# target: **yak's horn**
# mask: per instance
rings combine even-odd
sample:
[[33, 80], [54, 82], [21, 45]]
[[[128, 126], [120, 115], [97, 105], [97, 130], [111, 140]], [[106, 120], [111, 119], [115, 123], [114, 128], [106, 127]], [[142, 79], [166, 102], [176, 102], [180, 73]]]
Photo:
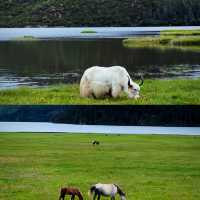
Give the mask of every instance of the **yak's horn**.
[[141, 80], [139, 84], [139, 86], [142, 86], [144, 82], [143, 76], [141, 74], [141, 78], [140, 76]]

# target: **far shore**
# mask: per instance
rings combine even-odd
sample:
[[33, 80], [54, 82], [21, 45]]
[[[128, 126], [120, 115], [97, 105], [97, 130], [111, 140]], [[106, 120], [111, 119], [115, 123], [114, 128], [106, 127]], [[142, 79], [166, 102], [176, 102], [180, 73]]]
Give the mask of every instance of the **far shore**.
[[[142, 35], [156, 35], [160, 33], [160, 31], [165, 30], [185, 30], [185, 29], [189, 30], [200, 29], [200, 26], [163, 26], [158, 27], [34, 27], [12, 28], [0, 28], [0, 41], [13, 41], [17, 38], [22, 38], [25, 36], [30, 36], [38, 39], [42, 39], [46, 40], [51, 39], [84, 39], [94, 38], [98, 39], [111, 38], [125, 38], [133, 36]], [[83, 34], [82, 31], [86, 30], [91, 29], [93, 33], [91, 34]]]

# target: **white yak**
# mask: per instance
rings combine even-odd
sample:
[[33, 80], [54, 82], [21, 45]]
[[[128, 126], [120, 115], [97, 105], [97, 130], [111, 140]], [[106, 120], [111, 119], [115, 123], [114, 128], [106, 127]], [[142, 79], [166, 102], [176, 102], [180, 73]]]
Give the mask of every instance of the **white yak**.
[[101, 67], [97, 66], [93, 66], [85, 70], [80, 82], [80, 96], [82, 97], [86, 97], [103, 98], [108, 96], [116, 98], [117, 97], [124, 91], [128, 96], [130, 98], [139, 98], [140, 87], [143, 83], [143, 79], [140, 84], [134, 83], [130, 77], [130, 76], [125, 68], [121, 66]]

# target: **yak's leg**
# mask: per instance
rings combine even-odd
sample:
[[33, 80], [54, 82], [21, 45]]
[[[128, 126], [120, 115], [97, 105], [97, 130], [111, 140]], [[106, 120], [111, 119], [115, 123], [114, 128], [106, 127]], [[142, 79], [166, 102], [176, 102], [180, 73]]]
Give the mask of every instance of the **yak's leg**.
[[112, 88], [112, 97], [116, 98], [117, 97], [120, 95], [121, 91], [121, 86], [119, 85], [113, 85]]

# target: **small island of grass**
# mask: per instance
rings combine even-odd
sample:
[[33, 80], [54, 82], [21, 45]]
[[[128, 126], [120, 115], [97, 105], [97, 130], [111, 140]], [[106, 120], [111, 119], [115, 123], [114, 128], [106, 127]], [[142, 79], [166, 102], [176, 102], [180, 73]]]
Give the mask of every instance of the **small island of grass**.
[[83, 34], [92, 34], [97, 33], [95, 30], [91, 29], [85, 29], [80, 32]]
[[11, 39], [14, 41], [37, 41], [40, 39], [30, 35], [25, 35], [25, 36], [18, 37]]
[[160, 47], [158, 48], [167, 47], [182, 47], [186, 48], [187, 47], [191, 49], [199, 49], [200, 51], [200, 30], [168, 30], [166, 31], [161, 31], [159, 36], [148, 36], [131, 38], [125, 39], [123, 40], [123, 44], [124, 46], [129, 48], [140, 47]]

